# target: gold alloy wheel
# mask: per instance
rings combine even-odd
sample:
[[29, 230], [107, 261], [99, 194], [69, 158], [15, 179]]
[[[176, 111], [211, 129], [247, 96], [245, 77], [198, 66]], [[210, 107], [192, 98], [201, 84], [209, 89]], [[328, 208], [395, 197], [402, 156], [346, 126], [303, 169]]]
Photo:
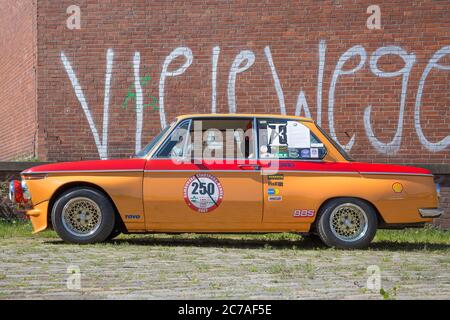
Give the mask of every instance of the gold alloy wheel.
[[330, 216], [330, 227], [332, 232], [339, 240], [347, 242], [351, 242], [356, 241], [362, 238], [366, 234], [368, 227], [368, 219], [366, 214], [364, 210], [360, 207], [352, 203], [345, 203], [336, 207], [332, 212]]
[[62, 221], [63, 225], [68, 232], [78, 237], [84, 237], [89, 236], [96, 232], [100, 226], [102, 218], [102, 214], [100, 208], [96, 202], [86, 197], [76, 197], [68, 201], [63, 208], [62, 213]]

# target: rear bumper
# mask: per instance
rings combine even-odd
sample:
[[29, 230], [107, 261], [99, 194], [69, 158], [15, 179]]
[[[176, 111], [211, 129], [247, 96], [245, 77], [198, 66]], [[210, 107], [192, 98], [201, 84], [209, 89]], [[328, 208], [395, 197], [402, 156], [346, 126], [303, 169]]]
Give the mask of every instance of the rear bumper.
[[427, 208], [422, 208], [418, 210], [422, 218], [436, 218], [441, 216], [444, 212], [444, 210], [439, 208], [435, 208], [431, 209]]

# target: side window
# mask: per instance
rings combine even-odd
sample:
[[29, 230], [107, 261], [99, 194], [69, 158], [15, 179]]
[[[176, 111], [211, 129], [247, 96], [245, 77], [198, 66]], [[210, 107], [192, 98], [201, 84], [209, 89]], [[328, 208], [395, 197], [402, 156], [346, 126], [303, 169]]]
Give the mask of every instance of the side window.
[[293, 120], [275, 119], [258, 120], [259, 144], [259, 150], [260, 158], [288, 159], [297, 160], [318, 160], [323, 158], [326, 154], [326, 149], [324, 145], [310, 130], [310, 129], [298, 121]]
[[254, 136], [253, 119], [242, 118], [230, 119], [220, 119], [199, 119], [187, 120], [183, 122], [173, 131], [162, 145], [156, 155], [157, 158], [208, 159], [216, 160], [231, 159], [256, 159]]
[[254, 139], [253, 119], [242, 118], [230, 119], [218, 119], [197, 119], [193, 120], [190, 130], [190, 135], [194, 141], [191, 153], [192, 157], [196, 159], [200, 158], [213, 160], [234, 159], [256, 159]]
[[189, 126], [190, 120], [181, 123], [170, 135], [163, 144], [161, 148], [158, 152], [156, 156], [158, 158], [180, 158], [190, 153], [189, 149], [191, 148], [190, 140], [188, 135], [189, 131]]

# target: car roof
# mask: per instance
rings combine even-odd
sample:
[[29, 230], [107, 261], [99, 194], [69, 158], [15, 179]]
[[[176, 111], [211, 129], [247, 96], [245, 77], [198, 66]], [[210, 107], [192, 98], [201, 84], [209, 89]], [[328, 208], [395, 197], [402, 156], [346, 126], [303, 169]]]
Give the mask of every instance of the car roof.
[[262, 118], [267, 118], [288, 119], [292, 119], [309, 122], [314, 122], [311, 118], [302, 117], [298, 116], [284, 115], [276, 114], [236, 114], [232, 113], [222, 114], [211, 113], [207, 114], [187, 114], [178, 116], [177, 119], [180, 120], [192, 118], [247, 118], [251, 117]]

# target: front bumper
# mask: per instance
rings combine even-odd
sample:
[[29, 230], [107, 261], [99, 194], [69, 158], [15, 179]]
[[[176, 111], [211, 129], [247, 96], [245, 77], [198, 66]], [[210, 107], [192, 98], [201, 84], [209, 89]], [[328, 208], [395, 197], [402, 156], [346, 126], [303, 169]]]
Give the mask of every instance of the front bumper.
[[36, 233], [44, 230], [48, 227], [47, 216], [48, 205], [49, 203], [48, 201], [44, 201], [34, 206], [34, 208], [26, 212], [26, 215], [29, 216], [32, 223], [33, 229], [33, 233]]
[[444, 212], [444, 210], [439, 208], [427, 209], [429, 208], [422, 208], [418, 210], [422, 218], [436, 218], [441, 216]]

